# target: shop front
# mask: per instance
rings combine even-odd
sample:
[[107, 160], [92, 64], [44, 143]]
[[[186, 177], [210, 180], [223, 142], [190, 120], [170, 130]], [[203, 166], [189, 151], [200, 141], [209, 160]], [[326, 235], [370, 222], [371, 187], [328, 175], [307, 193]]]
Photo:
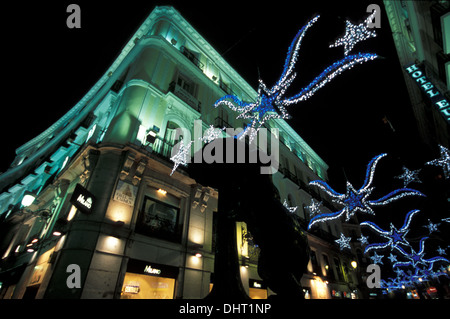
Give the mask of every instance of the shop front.
[[176, 281], [179, 269], [176, 267], [133, 259], [128, 260], [127, 270], [124, 279], [121, 294], [121, 299], [174, 299], [175, 293]]

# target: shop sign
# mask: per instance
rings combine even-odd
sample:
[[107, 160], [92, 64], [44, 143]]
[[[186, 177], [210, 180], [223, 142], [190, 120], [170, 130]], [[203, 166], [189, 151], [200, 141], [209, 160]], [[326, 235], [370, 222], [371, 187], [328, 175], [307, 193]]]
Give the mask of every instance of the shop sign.
[[71, 197], [70, 202], [73, 205], [79, 210], [84, 213], [88, 214], [92, 213], [92, 211], [95, 201], [95, 196], [82, 186], [79, 184], [77, 184]]
[[416, 81], [417, 84], [425, 94], [431, 101], [431, 102], [439, 111], [446, 120], [450, 123], [450, 103], [435, 86], [426, 76], [424, 71], [420, 68], [418, 64], [413, 64], [405, 67], [405, 69], [412, 79]]
[[117, 185], [113, 200], [126, 204], [130, 206], [134, 206], [135, 201], [137, 193], [137, 187], [126, 182], [120, 180]]
[[153, 268], [149, 265], [146, 265], [144, 269], [144, 272], [150, 274], [155, 275], [159, 275], [161, 274], [161, 270], [159, 269]]

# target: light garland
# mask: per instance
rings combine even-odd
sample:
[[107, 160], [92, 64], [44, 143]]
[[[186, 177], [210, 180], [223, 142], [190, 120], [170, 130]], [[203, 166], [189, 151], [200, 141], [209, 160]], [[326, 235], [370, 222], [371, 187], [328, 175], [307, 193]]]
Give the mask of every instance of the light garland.
[[373, 190], [372, 183], [376, 166], [379, 160], [388, 154], [382, 154], [373, 158], [369, 163], [367, 167], [365, 180], [362, 187], [357, 190], [348, 182], [346, 194], [339, 193], [334, 190], [325, 182], [321, 180], [313, 181], [308, 184], [319, 187], [332, 197], [333, 201], [344, 206], [344, 208], [336, 212], [317, 215], [311, 219], [307, 229], [319, 222], [324, 222], [337, 219], [344, 215], [346, 216], [345, 220], [348, 221], [357, 211], [373, 215], [375, 214], [371, 206], [378, 206], [385, 205], [406, 196], [426, 196], [418, 191], [413, 189], [405, 188], [395, 190], [379, 199], [375, 200], [369, 200], [368, 198], [371, 194]]
[[446, 179], [450, 178], [450, 150], [441, 145], [439, 145], [441, 158], [436, 159], [428, 162], [424, 165], [431, 165], [441, 167], [444, 173]]
[[373, 249], [377, 250], [382, 249], [389, 247], [391, 248], [391, 250], [398, 248], [400, 244], [408, 247], [410, 246], [409, 242], [404, 238], [408, 233], [411, 220], [414, 215], [420, 211], [418, 210], [412, 210], [406, 215], [403, 226], [398, 230], [391, 222], [389, 231], [384, 230], [374, 223], [369, 221], [367, 221], [360, 223], [360, 226], [367, 226], [381, 236], [389, 240], [388, 242], [380, 243], [373, 243], [366, 246], [364, 253], [366, 253]]
[[423, 237], [420, 241], [419, 246], [420, 248], [418, 253], [412, 248], [410, 248], [411, 252], [407, 253], [403, 248], [397, 246], [397, 250], [409, 260], [405, 262], [398, 262], [393, 265], [393, 267], [397, 267], [410, 266], [415, 267], [419, 264], [426, 265], [424, 266], [431, 265], [438, 261], [443, 261], [449, 263], [449, 260], [443, 257], [439, 256], [434, 257], [427, 259], [424, 258], [425, 250], [424, 252], [425, 246], [425, 241], [429, 237]]
[[[287, 51], [287, 55], [282, 73], [279, 79], [270, 90], [260, 78], [258, 88], [258, 95], [255, 103], [251, 103], [245, 102], [234, 95], [226, 95], [216, 101], [214, 107], [227, 106], [232, 110], [240, 114], [235, 119], [248, 119], [252, 122], [245, 128], [239, 139], [248, 134], [250, 142], [254, 139], [259, 129], [263, 126], [265, 122], [271, 119], [289, 119], [290, 117], [286, 109], [287, 106], [306, 100], [312, 96], [318, 90], [344, 71], [353, 68], [356, 64], [360, 64], [377, 58], [377, 54], [367, 53], [359, 53], [345, 57], [329, 66], [317, 77], [297, 94], [286, 99], [284, 95], [296, 76], [293, 70], [297, 61], [301, 43], [306, 32], [319, 18], [319, 15], [312, 19], [297, 33]], [[353, 41], [351, 37], [357, 37], [361, 41], [358, 34], [350, 34], [346, 41]]]
[[288, 205], [286, 198], [283, 203], [283, 206], [291, 213], [295, 213], [295, 212], [298, 208], [298, 206], [296, 206], [290, 207], [289, 204]]
[[376, 10], [374, 10], [372, 14], [362, 23], [356, 25], [352, 23], [348, 20], [346, 20], [346, 26], [345, 35], [341, 38], [337, 39], [334, 44], [332, 44], [328, 47], [335, 47], [343, 45], [344, 47], [344, 54], [347, 55], [353, 48], [357, 43], [365, 40], [371, 38], [376, 37], [376, 31], [368, 31], [369, 24], [374, 18], [376, 14]]

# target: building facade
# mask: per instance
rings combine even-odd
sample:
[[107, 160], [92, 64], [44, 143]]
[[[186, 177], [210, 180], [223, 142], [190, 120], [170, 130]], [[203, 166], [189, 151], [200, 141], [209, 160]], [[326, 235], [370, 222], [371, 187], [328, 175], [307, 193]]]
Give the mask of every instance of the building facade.
[[[208, 185], [201, 185], [180, 166], [172, 175], [172, 150], [178, 141], [177, 128], [182, 128], [194, 136], [199, 128], [203, 133], [211, 125], [218, 127], [244, 127], [245, 123], [226, 109], [211, 107], [217, 99], [232, 92], [246, 100], [254, 100], [257, 93], [193, 28], [173, 7], [156, 7], [128, 42], [111, 66], [86, 95], [63, 117], [41, 134], [16, 150], [17, 156], [7, 171], [0, 176], [0, 212], [1, 216], [0, 265], [1, 298], [58, 298], [143, 299], [201, 298], [208, 294], [214, 282], [215, 217], [218, 213], [219, 191]], [[340, 233], [361, 235], [357, 221], [344, 225], [337, 223], [331, 227], [323, 225], [308, 233], [311, 255], [308, 271], [302, 278], [306, 298], [361, 298], [361, 271], [364, 261], [359, 243], [354, 242], [350, 251], [342, 252], [334, 241]], [[274, 132], [273, 138], [279, 139], [280, 166], [271, 177], [280, 198], [288, 207], [297, 207], [294, 213], [305, 228], [310, 217], [308, 208], [313, 198], [322, 204], [321, 211], [336, 211], [326, 194], [309, 188], [308, 181], [319, 179], [327, 180], [327, 165], [301, 137], [283, 120], [272, 120], [265, 126]], [[258, 247], [254, 245], [244, 223], [238, 222], [236, 228], [242, 283], [251, 298], [266, 298], [272, 293], [257, 274]]]
[[395, 1], [385, 0], [384, 4], [398, 55], [404, 76], [418, 130], [423, 143], [431, 150], [437, 150], [437, 143], [449, 147], [450, 133], [450, 1]]

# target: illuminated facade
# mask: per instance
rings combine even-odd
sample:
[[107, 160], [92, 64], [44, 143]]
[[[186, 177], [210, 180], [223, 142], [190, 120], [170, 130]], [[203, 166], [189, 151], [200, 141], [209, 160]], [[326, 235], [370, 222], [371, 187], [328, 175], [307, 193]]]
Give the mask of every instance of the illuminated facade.
[[450, 11], [450, 1], [397, 1], [385, 0], [384, 4], [396, 48], [403, 71], [419, 133], [424, 143], [434, 151], [439, 143], [449, 148], [450, 134]]
[[[204, 131], [211, 125], [218, 127], [243, 127], [244, 120], [236, 120], [231, 111], [211, 107], [217, 99], [232, 92], [249, 100], [258, 95], [190, 25], [176, 10], [170, 7], [157, 7], [142, 24], [107, 71], [85, 96], [66, 114], [44, 132], [16, 150], [17, 155], [8, 171], [0, 176], [1, 247], [0, 298], [97, 298], [104, 299], [201, 298], [207, 295], [214, 282], [214, 223], [219, 196], [218, 191], [207, 185], [200, 185], [180, 167], [171, 175], [173, 164], [169, 159], [176, 140], [176, 128], [186, 128], [192, 131], [196, 120], [201, 120]], [[334, 242], [341, 232], [361, 235], [356, 223], [323, 225], [308, 235], [312, 252], [310, 265], [302, 280], [307, 298], [352, 297], [361, 281], [350, 262], [362, 260], [358, 243], [352, 243], [352, 251], [342, 253]], [[325, 211], [333, 211], [330, 197], [308, 187], [308, 181], [327, 178], [327, 165], [283, 119], [276, 119], [266, 123], [267, 127], [278, 128], [280, 142], [280, 170], [271, 176], [282, 201], [286, 200], [290, 207], [299, 206], [295, 213], [306, 228], [310, 216], [306, 208], [314, 197], [322, 202]], [[245, 287], [252, 298], [266, 298], [270, 292], [257, 274], [258, 248], [250, 242], [245, 223], [237, 223], [238, 251], [242, 265], [241, 276]], [[23, 199], [28, 196], [32, 200], [26, 204]]]

